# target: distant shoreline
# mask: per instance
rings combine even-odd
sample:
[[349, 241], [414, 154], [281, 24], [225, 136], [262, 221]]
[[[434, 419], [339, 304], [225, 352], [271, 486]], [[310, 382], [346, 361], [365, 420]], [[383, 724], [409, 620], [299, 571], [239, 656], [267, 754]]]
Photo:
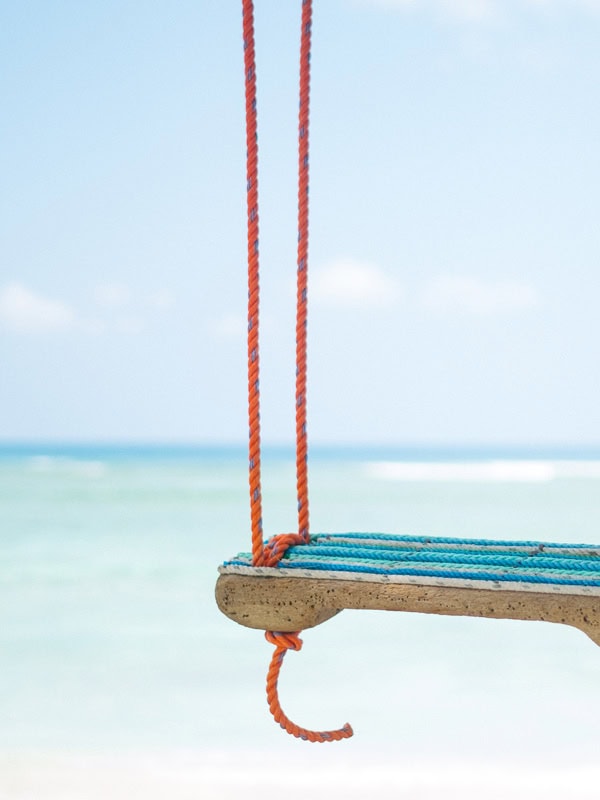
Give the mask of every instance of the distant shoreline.
[[[530, 460], [600, 460], [600, 445], [559, 444], [555, 445], [449, 444], [396, 444], [392, 445], [372, 444], [316, 444], [309, 446], [310, 459], [317, 461], [354, 461], [377, 460], [440, 462], [469, 461], [487, 461], [491, 459]], [[49, 458], [131, 460], [140, 459], [222, 461], [245, 461], [247, 457], [246, 443], [191, 443], [103, 441], [0, 441], [0, 460], [7, 460], [45, 456]], [[264, 444], [262, 453], [266, 459], [288, 461], [294, 459], [294, 449], [292, 444]]]

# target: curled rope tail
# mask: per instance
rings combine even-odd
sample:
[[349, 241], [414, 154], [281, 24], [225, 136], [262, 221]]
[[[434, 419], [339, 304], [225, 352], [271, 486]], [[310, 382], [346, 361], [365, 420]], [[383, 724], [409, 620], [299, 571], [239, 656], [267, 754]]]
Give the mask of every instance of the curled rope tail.
[[269, 666], [266, 685], [269, 708], [276, 722], [288, 733], [303, 740], [321, 743], [349, 738], [354, 734], [352, 728], [347, 722], [341, 729], [330, 731], [314, 731], [303, 728], [292, 722], [285, 714], [281, 708], [278, 696], [278, 681], [282, 663], [288, 649], [300, 651], [303, 642], [299, 637], [300, 632], [286, 633], [267, 631], [264, 638], [276, 647]]

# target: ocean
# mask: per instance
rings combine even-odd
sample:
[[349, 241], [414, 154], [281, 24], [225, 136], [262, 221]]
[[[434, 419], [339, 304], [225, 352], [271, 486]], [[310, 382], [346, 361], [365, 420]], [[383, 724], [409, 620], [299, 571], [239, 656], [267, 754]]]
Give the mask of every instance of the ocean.
[[[260, 632], [239, 627], [220, 614], [213, 600], [218, 563], [250, 545], [245, 449], [236, 447], [65, 445], [0, 445], [0, 799], [10, 800], [94, 800], [101, 798], [225, 798], [326, 797], [487, 798], [597, 800], [600, 783], [600, 649], [579, 630], [542, 623], [484, 620], [348, 610], [318, 628], [305, 632], [303, 652], [287, 654], [280, 683], [281, 702], [289, 717], [303, 725], [324, 730], [350, 721], [356, 733], [351, 741], [317, 746], [290, 738], [271, 720], [263, 692], [271, 649]], [[600, 451], [578, 449], [424, 448], [330, 448], [313, 448], [309, 464], [312, 531], [365, 531], [464, 537], [600, 543]], [[287, 448], [266, 448], [262, 471], [265, 534], [295, 529], [294, 456]]]

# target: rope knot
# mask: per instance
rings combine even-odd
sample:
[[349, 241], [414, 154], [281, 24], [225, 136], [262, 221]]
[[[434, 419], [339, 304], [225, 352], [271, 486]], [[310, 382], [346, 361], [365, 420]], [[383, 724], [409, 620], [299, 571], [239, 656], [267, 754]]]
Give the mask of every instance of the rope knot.
[[265, 631], [265, 639], [279, 649], [299, 651], [302, 647], [303, 642], [299, 637], [299, 632], [285, 632]]
[[281, 668], [287, 650], [300, 650], [302, 646], [302, 641], [299, 637], [299, 632], [286, 632], [266, 631], [265, 637], [275, 648], [268, 671], [266, 689], [269, 708], [273, 717], [285, 731], [294, 736], [303, 740], [322, 743], [349, 738], [353, 735], [352, 727], [347, 723], [339, 729], [330, 731], [315, 731], [303, 728], [294, 723], [286, 716], [281, 707], [278, 695], [278, 681]]
[[307, 537], [301, 534], [293, 533], [286, 533], [272, 536], [265, 545], [262, 554], [262, 562], [255, 565], [273, 567], [277, 566], [282, 559], [289, 548], [299, 545], [307, 543]]

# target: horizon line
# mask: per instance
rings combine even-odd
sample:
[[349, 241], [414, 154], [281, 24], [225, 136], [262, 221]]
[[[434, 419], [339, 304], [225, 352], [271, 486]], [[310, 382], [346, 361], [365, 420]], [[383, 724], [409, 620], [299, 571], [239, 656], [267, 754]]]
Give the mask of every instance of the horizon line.
[[[346, 452], [415, 453], [419, 452], [474, 453], [480, 452], [531, 455], [535, 453], [597, 453], [600, 457], [600, 442], [586, 442], [568, 441], [542, 442], [456, 441], [404, 441], [383, 442], [353, 441], [316, 441], [309, 444], [309, 450], [317, 453], [329, 451]], [[53, 451], [94, 449], [99, 451], [119, 449], [125, 451], [160, 450], [206, 452], [213, 451], [246, 452], [249, 444], [245, 441], [217, 440], [144, 439], [106, 438], [4, 438], [0, 437], [0, 452], [14, 451], [27, 452], [42, 448]], [[266, 453], [295, 453], [294, 441], [264, 441], [261, 446]]]

